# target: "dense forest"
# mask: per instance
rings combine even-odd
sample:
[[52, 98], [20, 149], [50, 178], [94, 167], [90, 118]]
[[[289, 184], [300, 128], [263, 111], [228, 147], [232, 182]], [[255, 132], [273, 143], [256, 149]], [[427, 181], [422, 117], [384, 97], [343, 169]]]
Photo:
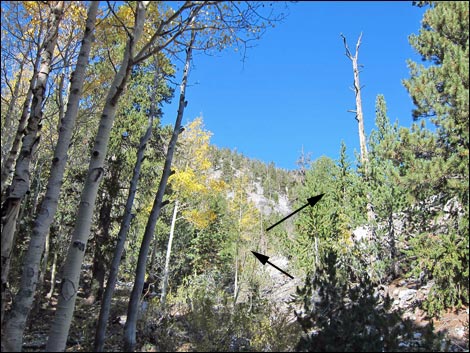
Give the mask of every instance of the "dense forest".
[[[360, 152], [350, 161], [345, 143], [338, 146], [339, 158], [322, 157], [314, 160], [302, 152], [296, 170], [286, 170], [214, 145], [202, 117], [185, 117], [187, 83], [195, 52], [214, 53], [238, 47], [242, 53], [249, 41], [257, 40], [284, 16], [261, 2], [225, 2], [207, 1], [163, 2], [3, 1], [1, 7], [1, 162], [1, 351], [469, 351], [469, 2], [415, 2], [414, 6], [426, 7], [419, 34], [409, 36], [409, 43], [422, 57], [422, 63], [408, 62], [410, 76], [402, 81], [414, 104], [412, 127], [405, 127], [387, 117], [386, 97], [376, 92], [375, 127], [368, 136], [364, 133], [357, 56], [361, 37], [353, 54], [343, 36], [346, 57], [351, 60]], [[435, 328], [444, 316], [464, 314], [459, 333]], [[162, 125], [162, 107], [175, 100], [179, 105], [172, 125]], [[305, 205], [310, 197], [324, 195], [315, 203], [268, 231], [268, 227]], [[261, 264], [252, 252], [269, 255], [269, 263]]]

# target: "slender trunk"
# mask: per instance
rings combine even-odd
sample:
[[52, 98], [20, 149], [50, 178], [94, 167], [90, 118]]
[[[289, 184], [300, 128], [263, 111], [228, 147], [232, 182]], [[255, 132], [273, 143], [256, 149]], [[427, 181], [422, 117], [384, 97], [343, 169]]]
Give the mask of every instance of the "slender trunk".
[[235, 307], [238, 297], [239, 292], [238, 279], [238, 243], [236, 246], [235, 266], [234, 285], [234, 307]]
[[49, 298], [51, 298], [54, 292], [55, 287], [56, 273], [57, 264], [58, 256], [58, 251], [57, 249], [54, 253], [54, 255], [52, 267], [51, 272], [50, 289], [46, 297]]
[[395, 228], [393, 222], [393, 214], [392, 210], [389, 211], [388, 220], [388, 240], [390, 249], [391, 267], [390, 265], [391, 273], [391, 274], [394, 280], [397, 277], [398, 271], [397, 255], [398, 253], [396, 246], [395, 232]]
[[[352, 62], [354, 78], [354, 87], [356, 106], [356, 110], [352, 111], [356, 114], [356, 119], [358, 123], [358, 128], [361, 156], [361, 163], [364, 170], [364, 178], [367, 183], [369, 179], [369, 163], [366, 139], [364, 128], [364, 120], [362, 107], [361, 92], [362, 88], [360, 84], [359, 75], [360, 72], [358, 62], [358, 51], [361, 43], [362, 33], [361, 33], [357, 41], [355, 55], [352, 55], [347, 45], [346, 38], [342, 35], [343, 40], [346, 51], [346, 55]], [[373, 223], [376, 217], [371, 200], [371, 196], [368, 191], [366, 196], [367, 200], [367, 214], [369, 223]]]
[[[64, 215], [62, 214], [60, 223], [59, 223], [58, 227], [56, 244], [56, 248], [54, 252], [54, 256], [53, 258], [51, 271], [50, 286], [49, 292], [47, 293], [46, 298], [50, 299], [54, 293], [57, 270], [58, 253], [59, 253], [58, 247], [61, 242], [63, 225], [64, 219]], [[44, 277], [46, 272], [46, 268], [44, 268], [43, 273], [44, 271]]]
[[235, 269], [234, 290], [234, 309], [236, 304], [238, 297], [240, 289], [239, 286], [238, 274], [239, 264], [239, 244], [241, 240], [241, 235], [242, 227], [241, 229], [242, 213], [242, 207], [241, 209], [242, 201], [242, 195], [240, 192], [240, 205], [239, 212], [238, 233], [238, 238], [236, 242], [235, 257]]
[[[26, 55], [24, 55], [22, 60], [20, 63], [19, 70], [16, 79], [15, 85], [11, 94], [12, 94], [5, 117], [5, 121], [2, 130], [2, 142], [1, 151], [2, 161], [5, 162], [4, 158], [5, 158], [7, 152], [10, 148], [12, 141], [12, 126], [13, 118], [19, 93], [20, 86], [22, 79], [23, 72], [24, 66], [26, 59]], [[31, 46], [30, 44], [28, 50], [30, 50]], [[4, 181], [2, 179], [2, 186]]]
[[105, 338], [107, 321], [109, 316], [111, 301], [114, 292], [118, 274], [119, 267], [127, 236], [130, 226], [132, 220], [135, 215], [132, 213], [132, 209], [137, 189], [143, 159], [146, 146], [152, 135], [153, 122], [157, 111], [157, 95], [159, 75], [158, 60], [156, 58], [156, 64], [157, 70], [154, 77], [154, 92], [151, 98], [151, 104], [150, 113], [147, 130], [141, 137], [137, 152], [137, 157], [132, 176], [125, 208], [118, 235], [118, 238], [111, 264], [108, 279], [101, 303], [101, 308], [95, 335], [94, 348], [94, 352], [102, 352], [104, 348], [104, 342]]
[[168, 243], [166, 257], [164, 272], [162, 289], [161, 298], [161, 305], [163, 309], [165, 307], [167, 291], [168, 284], [169, 270], [169, 266], [173, 239], [176, 220], [178, 208], [178, 200], [176, 200], [175, 203], [173, 214]]
[[93, 213], [97, 194], [100, 182], [104, 173], [104, 163], [107, 151], [111, 129], [114, 121], [118, 102], [127, 83], [128, 78], [133, 65], [132, 56], [135, 45], [139, 40], [143, 31], [143, 26], [145, 19], [145, 7], [142, 2], [138, 2], [133, 35], [127, 42], [122, 62], [119, 70], [115, 76], [107, 96], [89, 165], [88, 173], [82, 193], [75, 226], [66, 259], [64, 265], [59, 298], [55, 317], [50, 330], [46, 351], [63, 351], [66, 347], [66, 342], [74, 310], [80, 275], [80, 271], [84, 256], [86, 247], [90, 232]]
[[155, 234], [153, 241], [153, 245], [151, 257], [149, 267], [151, 269], [155, 268], [156, 257], [157, 253], [157, 249], [158, 245], [157, 240], [157, 235]]
[[110, 165], [110, 170], [109, 175], [103, 186], [104, 191], [103, 196], [100, 202], [101, 206], [99, 211], [98, 228], [93, 239], [93, 245], [94, 251], [92, 273], [91, 290], [87, 299], [87, 303], [91, 305], [97, 300], [101, 300], [104, 290], [104, 283], [107, 266], [105, 252], [106, 245], [110, 240], [110, 231], [112, 223], [112, 202], [117, 199], [119, 192], [119, 181], [121, 174], [121, 166], [122, 162], [121, 153], [119, 151], [117, 160]]
[[38, 280], [37, 288], [37, 292], [41, 293], [41, 289], [44, 282], [45, 274], [47, 270], [47, 265], [49, 257], [50, 251], [50, 247], [51, 239], [50, 232], [48, 232], [46, 237], [45, 242], [44, 256], [43, 256], [41, 269]]
[[13, 165], [17, 157], [18, 152], [21, 146], [22, 138], [25, 133], [25, 129], [28, 121], [30, 104], [33, 96], [33, 91], [36, 84], [41, 56], [41, 51], [38, 50], [34, 63], [32, 76], [30, 80], [30, 84], [23, 104], [22, 113], [19, 119], [17, 130], [9, 152], [3, 157], [1, 173], [1, 190], [2, 204], [5, 193], [8, 179], [13, 171]]
[[30, 165], [39, 143], [39, 138], [38, 134], [41, 127], [41, 123], [43, 111], [42, 105], [45, 95], [47, 81], [51, 67], [51, 63], [53, 56], [53, 52], [57, 42], [59, 25], [63, 13], [64, 1], [59, 1], [52, 11], [54, 15], [51, 29], [45, 41], [45, 49], [41, 56], [41, 64], [33, 94], [31, 113], [25, 135], [23, 138], [23, 144], [15, 166], [15, 172], [13, 180], [7, 196], [2, 206], [1, 256], [1, 271], [2, 293], [1, 320], [3, 324], [3, 318], [5, 298], [5, 293], [9, 271], [11, 256], [11, 252], [14, 241], [14, 237], [16, 229], [16, 224], [21, 203], [30, 188]]
[[314, 236], [314, 244], [315, 262], [315, 270], [320, 263], [318, 247], [318, 237], [316, 236]]
[[118, 272], [121, 259], [130, 225], [132, 220], [135, 215], [132, 213], [132, 209], [137, 189], [138, 182], [140, 177], [140, 171], [147, 143], [151, 136], [153, 121], [151, 117], [146, 133], [141, 138], [137, 154], [137, 160], [135, 165], [132, 179], [130, 183], [129, 193], [126, 203], [125, 210], [119, 231], [118, 238], [110, 268], [110, 272], [108, 278], [102, 300], [98, 323], [95, 335], [94, 352], [102, 352], [104, 347], [104, 343], [107, 321], [109, 316], [111, 301], [117, 280]]
[[163, 198], [170, 173], [173, 156], [181, 126], [181, 122], [186, 104], [185, 97], [185, 93], [191, 58], [192, 46], [195, 39], [195, 31], [193, 30], [191, 35], [191, 39], [187, 49], [187, 54], [180, 91], [179, 105], [178, 112], [172, 136], [169, 143], [165, 162], [159, 187], [146, 226], [139, 254], [134, 285], [129, 303], [124, 335], [124, 350], [130, 352], [134, 351], [136, 340], [136, 329], [138, 310], [141, 294], [143, 289], [149, 248], [154, 234], [155, 226], [161, 212]]
[[32, 200], [32, 204], [29, 210], [29, 216], [33, 219], [36, 213], [37, 209], [42, 186], [41, 182], [42, 180], [41, 175], [43, 166], [43, 162], [41, 162], [40, 154], [42, 153], [38, 152], [38, 157], [36, 165], [40, 164], [39, 165], [39, 167], [33, 169], [35, 170], [36, 182], [34, 186], [34, 182], [32, 185], [35, 189], [34, 196]]
[[[157, 68], [154, 79], [154, 83], [155, 91], [154, 95], [152, 95], [151, 100], [150, 112], [151, 116], [156, 116], [157, 109], [156, 94], [158, 85], [159, 69], [158, 59], [158, 55], [154, 55], [155, 61], [155, 65]], [[154, 245], [152, 251], [151, 259], [150, 264], [150, 268], [155, 268], [156, 255], [157, 249], [157, 238], [155, 234], [154, 239]], [[150, 121], [150, 125], [151, 127], [151, 123]]]
[[350, 110], [356, 114], [356, 119], [358, 123], [358, 129], [360, 145], [361, 157], [361, 162], [365, 170], [365, 174], [367, 175], [368, 165], [368, 156], [365, 133], [364, 130], [364, 121], [362, 108], [361, 93], [361, 89], [359, 77], [360, 72], [358, 62], [358, 52], [361, 42], [362, 32], [358, 39], [356, 46], [356, 51], [354, 56], [352, 55], [346, 42], [346, 38], [342, 35], [343, 40], [346, 51], [346, 56], [351, 60], [353, 68], [354, 82], [355, 101], [356, 105], [356, 110]]
[[78, 111], [78, 107], [85, 76], [86, 69], [88, 65], [88, 59], [93, 39], [93, 35], [99, 2], [91, 2], [88, 14], [86, 27], [81, 46], [75, 72], [72, 74], [69, 99], [66, 112], [60, 124], [58, 141], [56, 145], [46, 192], [33, 226], [33, 230], [27, 252], [24, 258], [20, 289], [13, 302], [12, 314], [5, 328], [5, 335], [12, 350], [20, 350], [22, 343], [22, 339], [26, 321], [32, 306], [38, 278], [38, 272], [46, 238], [57, 209], [59, 195], [67, 159], [67, 154]]
[[112, 223], [111, 218], [112, 205], [111, 202], [115, 199], [115, 195], [111, 195], [107, 194], [101, 205], [100, 211], [99, 212], [98, 229], [95, 233], [93, 246], [94, 248], [93, 264], [92, 269], [92, 281], [91, 290], [87, 300], [88, 304], [93, 304], [96, 300], [100, 300], [103, 293], [104, 283], [106, 270], [104, 248], [105, 244], [108, 242], [110, 237], [109, 232]]

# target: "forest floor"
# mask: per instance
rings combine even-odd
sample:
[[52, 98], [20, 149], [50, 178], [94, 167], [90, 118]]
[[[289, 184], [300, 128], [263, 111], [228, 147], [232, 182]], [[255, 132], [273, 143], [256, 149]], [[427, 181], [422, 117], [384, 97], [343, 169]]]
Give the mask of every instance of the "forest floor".
[[430, 284], [421, 286], [415, 281], [403, 279], [396, 279], [385, 288], [388, 293], [394, 300], [395, 305], [404, 311], [403, 317], [412, 320], [416, 327], [423, 327], [431, 323], [434, 328], [434, 332], [443, 334], [445, 340], [450, 344], [446, 350], [456, 352], [469, 352], [469, 307], [467, 306], [458, 309], [448, 310], [438, 317], [430, 318], [420, 306], [429, 291]]
[[[428, 318], [422, 309], [414, 305], [421, 300], [426, 287], [419, 287], [413, 282], [405, 280], [396, 280], [384, 288], [394, 300], [395, 305], [405, 309], [403, 316], [413, 320], [417, 328], [433, 322], [435, 333], [441, 332], [449, 343], [444, 350], [455, 352], [468, 352], [469, 348], [468, 342], [469, 336], [469, 308], [465, 307], [458, 310], [450, 310], [442, 314], [440, 318]], [[89, 304], [85, 297], [78, 295], [74, 319], [70, 332], [66, 351], [72, 352], [91, 351], [94, 338], [94, 330], [99, 314], [99, 303]], [[22, 351], [44, 351], [50, 324], [54, 314], [57, 298], [53, 296], [49, 301], [33, 312], [29, 324]], [[122, 338], [129, 294], [129, 288], [117, 288], [107, 330], [105, 351], [122, 351]], [[164, 347], [159, 347], [156, 343], [146, 342], [145, 337], [152, 337], [147, 332], [138, 337], [138, 351], [165, 351]], [[194, 351], [191, 342], [187, 341], [175, 331], [175, 337], [170, 339], [178, 340], [176, 351]], [[279, 293], [283, 293], [280, 297], [287, 297], [296, 287], [289, 285], [289, 289], [284, 285], [279, 285], [277, 293], [270, 293], [280, 301]], [[152, 317], [147, 321], [155, 324], [160, 318]], [[152, 331], [152, 324], [147, 328]]]

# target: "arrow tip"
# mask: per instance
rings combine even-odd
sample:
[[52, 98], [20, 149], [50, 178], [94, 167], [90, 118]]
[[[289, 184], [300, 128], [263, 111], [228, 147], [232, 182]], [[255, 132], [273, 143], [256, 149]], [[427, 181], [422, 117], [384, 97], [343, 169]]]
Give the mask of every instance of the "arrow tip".
[[322, 194], [315, 196], [307, 199], [308, 202], [310, 206], [314, 206], [324, 195], [325, 194]]
[[251, 251], [256, 257], [263, 265], [268, 261], [269, 257], [259, 253], [252, 251]]

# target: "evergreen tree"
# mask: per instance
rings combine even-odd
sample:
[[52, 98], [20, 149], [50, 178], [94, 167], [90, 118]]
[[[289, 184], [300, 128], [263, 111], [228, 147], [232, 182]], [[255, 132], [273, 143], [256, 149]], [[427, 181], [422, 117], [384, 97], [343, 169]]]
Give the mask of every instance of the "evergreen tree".
[[[346, 156], [346, 145], [342, 143], [339, 160], [335, 163], [332, 159], [325, 157], [320, 158], [312, 164], [305, 177], [305, 185], [299, 189], [299, 205], [309, 197], [321, 194], [326, 194], [314, 208], [308, 208], [299, 215], [296, 220], [297, 230], [296, 240], [293, 251], [298, 262], [299, 267], [310, 270], [320, 263], [321, 256], [329, 251], [337, 251], [341, 259], [352, 255], [352, 230], [358, 225], [366, 222], [367, 216], [365, 198], [362, 188], [362, 183], [360, 175], [352, 171]], [[353, 256], [364, 256], [359, 253]]]
[[[411, 338], [413, 334], [411, 322], [400, 318], [400, 313], [391, 311], [391, 299], [387, 296], [377, 295], [370, 279], [362, 266], [357, 276], [355, 270], [347, 269], [353, 264], [347, 261], [345, 269], [338, 268], [338, 255], [331, 250], [322, 257], [321, 265], [308, 278], [304, 287], [297, 290], [294, 300], [304, 304], [301, 312], [295, 312], [298, 321], [304, 331], [304, 335], [296, 346], [296, 351], [322, 352], [361, 351], [379, 352], [400, 351], [400, 343]], [[436, 350], [438, 342], [431, 333], [428, 339], [421, 343], [417, 350]], [[411, 351], [411, 347], [404, 346], [406, 351]]]
[[300, 213], [295, 221], [297, 234], [293, 247], [292, 252], [295, 256], [298, 267], [305, 269], [311, 269], [320, 263], [320, 252], [323, 245], [326, 247], [332, 246], [334, 238], [334, 219], [333, 215], [337, 210], [335, 201], [332, 196], [335, 189], [335, 176], [337, 173], [337, 167], [332, 159], [325, 157], [321, 157], [310, 165], [310, 169], [306, 171], [305, 180], [305, 186], [301, 187], [298, 193], [298, 201], [293, 205], [294, 210], [304, 204], [309, 197], [321, 194], [325, 194], [321, 201], [313, 207], [308, 207], [305, 211]]
[[370, 178], [369, 182], [370, 192], [374, 201], [374, 210], [378, 217], [379, 224], [376, 229], [376, 239], [374, 239], [376, 253], [381, 259], [374, 264], [376, 271], [380, 279], [387, 275], [396, 276], [398, 271], [397, 259], [399, 254], [398, 245], [398, 234], [396, 233], [394, 221], [398, 212], [403, 209], [406, 203], [405, 198], [406, 195], [405, 190], [400, 183], [399, 168], [394, 162], [393, 158], [399, 143], [398, 122], [392, 125], [387, 115], [387, 109], [385, 99], [383, 95], [378, 95], [376, 101], [376, 129], [371, 132], [370, 139]]
[[432, 132], [425, 128], [424, 119], [419, 127], [416, 123], [410, 131], [401, 130], [401, 151], [405, 173], [404, 180], [414, 199], [413, 217], [421, 220], [421, 226], [416, 237], [411, 239], [409, 255], [413, 258], [413, 273], [423, 273], [436, 282], [427, 303], [427, 310], [432, 313], [448, 307], [469, 303], [469, 233], [468, 229], [469, 209], [468, 197], [469, 193], [469, 177], [468, 173], [469, 157], [469, 8], [468, 2], [432, 2], [430, 7], [425, 13], [419, 35], [410, 35], [410, 43], [430, 65], [426, 66], [409, 61], [411, 78], [403, 82], [416, 106], [413, 112], [414, 119], [427, 118], [435, 125]]

